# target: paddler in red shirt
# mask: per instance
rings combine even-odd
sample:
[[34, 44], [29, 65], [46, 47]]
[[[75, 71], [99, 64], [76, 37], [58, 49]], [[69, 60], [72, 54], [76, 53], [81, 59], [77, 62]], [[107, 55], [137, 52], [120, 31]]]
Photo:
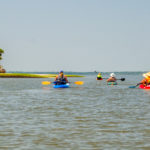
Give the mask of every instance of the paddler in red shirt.
[[111, 77], [107, 79], [107, 82], [115, 82], [117, 80], [115, 76], [117, 76], [113, 73], [111, 73], [110, 76]]

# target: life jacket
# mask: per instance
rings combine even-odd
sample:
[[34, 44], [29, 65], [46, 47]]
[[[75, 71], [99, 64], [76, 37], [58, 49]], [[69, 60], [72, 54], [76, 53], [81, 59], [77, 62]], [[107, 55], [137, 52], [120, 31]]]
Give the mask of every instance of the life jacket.
[[150, 83], [150, 78], [146, 78], [146, 81], [149, 86]]
[[58, 75], [56, 80], [59, 81], [66, 81], [66, 79], [64, 75], [62, 76]]

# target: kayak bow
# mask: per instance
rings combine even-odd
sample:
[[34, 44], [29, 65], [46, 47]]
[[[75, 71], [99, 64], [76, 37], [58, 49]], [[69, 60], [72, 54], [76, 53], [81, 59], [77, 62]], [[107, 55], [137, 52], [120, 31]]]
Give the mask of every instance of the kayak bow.
[[143, 89], [150, 89], [150, 85], [145, 86], [142, 84], [138, 86], [140, 87], [138, 88]]
[[65, 84], [55, 85], [53, 85], [53, 88], [69, 88], [69, 83]]

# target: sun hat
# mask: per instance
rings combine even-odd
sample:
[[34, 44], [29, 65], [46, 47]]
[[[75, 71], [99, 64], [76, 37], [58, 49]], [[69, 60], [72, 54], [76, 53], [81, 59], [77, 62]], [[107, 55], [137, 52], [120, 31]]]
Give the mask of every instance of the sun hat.
[[111, 77], [115, 77], [116, 75], [113, 73], [110, 74]]
[[150, 72], [149, 73], [148, 71], [147, 76], [150, 76]]
[[150, 77], [150, 72], [143, 74], [143, 77], [147, 78]]

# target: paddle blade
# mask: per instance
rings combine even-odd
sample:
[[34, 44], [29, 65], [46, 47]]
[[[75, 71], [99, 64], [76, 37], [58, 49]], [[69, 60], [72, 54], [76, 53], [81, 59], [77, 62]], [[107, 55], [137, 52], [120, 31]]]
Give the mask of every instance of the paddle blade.
[[125, 78], [121, 78], [121, 81], [125, 81]]
[[142, 83], [139, 83], [135, 86], [131, 86], [128, 88], [135, 88], [141, 84]]
[[41, 83], [44, 85], [48, 85], [52, 83], [49, 81], [42, 81]]
[[129, 88], [136, 88], [138, 86], [129, 86]]
[[82, 81], [75, 81], [77, 82], [73, 82], [78, 85], [83, 85], [85, 83]]

